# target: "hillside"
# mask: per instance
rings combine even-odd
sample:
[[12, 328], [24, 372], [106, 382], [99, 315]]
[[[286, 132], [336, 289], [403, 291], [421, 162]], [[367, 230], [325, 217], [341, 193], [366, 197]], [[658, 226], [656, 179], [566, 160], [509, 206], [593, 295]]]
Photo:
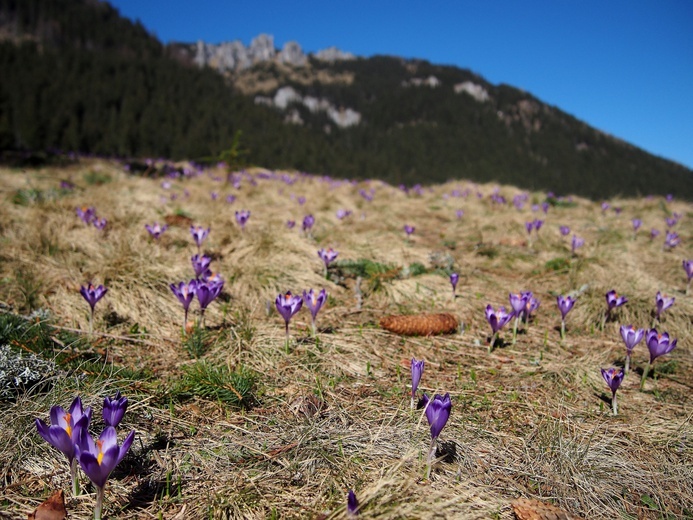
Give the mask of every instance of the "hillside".
[[213, 57], [214, 49], [204, 44], [176, 44], [165, 48], [140, 25], [121, 18], [113, 7], [97, 0], [0, 1], [0, 69], [7, 80], [0, 83], [0, 150], [58, 149], [117, 156], [144, 156], [214, 160], [240, 133], [245, 164], [329, 174], [346, 178], [380, 178], [396, 184], [432, 183], [462, 178], [480, 182], [494, 181], [598, 199], [614, 195], [674, 194], [693, 199], [693, 172], [598, 131], [560, 110], [508, 85], [494, 85], [468, 70], [394, 57], [327, 59], [323, 56], [302, 56], [297, 45], [276, 53], [271, 42], [258, 50], [277, 59], [261, 60], [241, 54], [249, 65], [241, 69], [220, 68], [220, 59], [200, 60], [199, 46]]

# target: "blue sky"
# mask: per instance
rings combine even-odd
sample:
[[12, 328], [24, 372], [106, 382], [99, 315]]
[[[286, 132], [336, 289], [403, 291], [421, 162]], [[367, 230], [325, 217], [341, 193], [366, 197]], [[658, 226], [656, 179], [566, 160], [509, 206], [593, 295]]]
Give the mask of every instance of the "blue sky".
[[205, 40], [214, 43], [239, 39], [246, 45], [260, 33], [273, 34], [276, 48], [293, 39], [308, 53], [332, 46], [363, 56], [382, 54], [424, 59], [437, 64], [450, 64], [473, 70], [495, 84], [504, 83], [521, 88], [597, 128], [653, 153], [693, 168], [693, 1], [685, 0], [502, 0], [446, 1], [398, 0], [302, 1], [142, 0], [111, 0], [124, 16], [139, 20], [164, 42]]

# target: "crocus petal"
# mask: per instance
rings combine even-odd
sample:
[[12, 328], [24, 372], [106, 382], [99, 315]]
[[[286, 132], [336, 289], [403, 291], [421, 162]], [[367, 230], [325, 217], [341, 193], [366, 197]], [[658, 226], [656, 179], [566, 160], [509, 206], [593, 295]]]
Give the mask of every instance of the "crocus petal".
[[98, 461], [96, 456], [90, 452], [86, 451], [81, 451], [79, 457], [79, 463], [83, 471], [94, 485], [101, 488], [105, 486], [107, 480], [110, 472], [106, 473]]
[[133, 429], [124, 440], [120, 448], [120, 450], [116, 464], [120, 463], [120, 462], [125, 456], [129, 450], [134, 440], [135, 432]]

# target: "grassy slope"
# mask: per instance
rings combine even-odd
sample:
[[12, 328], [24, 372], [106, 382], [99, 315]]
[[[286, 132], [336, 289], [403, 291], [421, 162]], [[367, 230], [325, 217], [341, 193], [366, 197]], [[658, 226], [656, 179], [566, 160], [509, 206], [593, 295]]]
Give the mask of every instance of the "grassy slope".
[[[511, 518], [509, 502], [520, 495], [544, 499], [587, 518], [682, 518], [692, 514], [693, 480], [690, 419], [692, 295], [686, 296], [682, 258], [691, 258], [691, 205], [679, 201], [614, 200], [624, 212], [603, 214], [597, 204], [577, 198], [575, 207], [551, 207], [538, 239], [529, 247], [523, 223], [540, 215], [489, 203], [492, 186], [440, 185], [421, 196], [410, 196], [377, 181], [372, 204], [357, 195], [360, 187], [301, 176], [293, 186], [278, 180], [243, 181], [240, 191], [205, 176], [175, 182], [168, 192], [156, 180], [130, 177], [113, 163], [86, 161], [63, 170], [1, 171], [4, 203], [0, 207], [0, 296], [3, 304], [26, 313], [31, 305], [51, 309], [59, 326], [87, 330], [89, 309], [77, 290], [88, 279], [107, 284], [109, 292], [96, 309], [96, 337], [85, 349], [98, 362], [71, 369], [48, 393], [32, 393], [0, 407], [0, 512], [18, 515], [30, 511], [55, 488], [70, 489], [65, 458], [39, 438], [32, 423], [35, 417], [47, 418], [51, 404], [68, 405], [76, 392], [99, 413], [103, 397], [119, 388], [132, 400], [122, 428], [138, 430], [133, 449], [108, 485], [105, 514], [113, 518], [171, 517], [185, 508], [181, 518], [343, 517], [346, 490], [355, 489], [366, 518]], [[215, 257], [211, 267], [226, 278], [226, 302], [214, 301], [207, 314], [210, 344], [203, 358], [217, 367], [245, 367], [258, 374], [257, 403], [248, 410], [176, 393], [176, 384], [192, 362], [180, 340], [181, 308], [167, 284], [191, 277], [189, 258], [195, 251], [187, 227], [172, 226], [157, 244], [149, 239], [143, 227], [179, 210], [213, 229], [203, 249]], [[620, 391], [620, 416], [610, 417], [607, 392], [598, 370], [624, 361], [619, 323], [649, 327], [656, 290], [675, 296], [676, 304], [665, 313], [662, 329], [680, 339], [678, 348], [655, 364], [663, 370], [640, 393], [638, 372], [628, 375]], [[357, 309], [352, 278], [341, 285], [325, 280], [316, 249], [332, 246], [343, 260], [367, 259], [404, 268], [416, 262], [431, 268], [431, 252], [449, 256], [460, 275], [459, 298], [452, 302], [448, 279], [439, 272], [384, 280], [377, 291], [364, 280], [364, 305]], [[455, 462], [436, 464], [431, 482], [422, 480], [429, 439], [425, 417], [409, 411], [408, 364], [411, 357], [427, 360], [421, 387], [427, 392], [451, 393], [454, 409], [440, 440], [456, 445]], [[483, 311], [487, 303], [507, 306], [508, 291], [532, 290], [542, 303], [533, 322], [521, 332], [517, 343], [486, 353], [489, 330]], [[380, 329], [376, 322], [384, 314], [429, 311], [452, 311], [464, 324], [464, 332], [449, 337], [399, 338]], [[289, 355], [284, 352], [283, 323], [270, 304], [279, 292], [324, 287], [331, 298], [318, 318], [319, 342], [310, 339], [308, 311], [302, 310], [290, 325], [294, 342]], [[631, 217], [643, 218], [643, 229], [664, 228], [664, 218], [672, 211], [682, 212], [680, 248], [666, 252], [643, 231], [632, 241]], [[25, 205], [11, 203], [18, 190], [37, 189], [46, 194], [63, 178], [72, 178], [78, 189], [53, 200]], [[568, 317], [568, 338], [560, 343], [555, 296], [583, 287], [589, 285]], [[604, 293], [613, 288], [631, 299], [602, 333], [596, 328], [605, 306]], [[89, 204], [110, 221], [105, 233], [81, 224], [73, 208]], [[575, 258], [557, 230], [567, 224], [587, 242]], [[89, 518], [94, 495], [67, 500], [71, 518]], [[234, 222], [233, 211], [244, 208], [253, 212], [244, 234]], [[317, 217], [312, 238], [300, 233], [300, 220], [309, 212]], [[640, 343], [633, 354], [637, 372], [647, 363], [646, 348]], [[443, 198], [444, 192], [472, 187], [470, 198]], [[305, 414], [311, 395], [325, 406], [320, 414]], [[340, 207], [355, 210], [351, 218], [340, 223], [334, 213]], [[417, 227], [409, 243], [401, 227], [407, 222]], [[500, 192], [510, 200], [519, 190], [502, 186]], [[99, 186], [86, 181], [104, 175], [112, 180]], [[228, 192], [238, 197], [231, 206], [222, 200]], [[289, 217], [299, 222], [293, 231], [284, 226]], [[176, 201], [162, 202], [172, 192], [180, 195]], [[532, 193], [529, 200], [541, 202], [544, 194]], [[307, 197], [303, 207], [291, 195]], [[459, 207], [466, 213], [459, 221], [454, 214]], [[144, 368], [140, 381], [131, 374]], [[213, 203], [210, 191], [222, 194]]]

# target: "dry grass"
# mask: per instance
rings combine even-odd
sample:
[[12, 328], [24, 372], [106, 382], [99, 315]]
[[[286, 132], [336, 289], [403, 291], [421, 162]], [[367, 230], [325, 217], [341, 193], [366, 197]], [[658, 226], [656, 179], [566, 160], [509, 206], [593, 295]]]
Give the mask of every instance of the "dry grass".
[[[683, 201], [613, 200], [624, 212], [603, 215], [598, 204], [575, 198], [575, 205], [551, 207], [539, 235], [529, 247], [524, 222], [544, 214], [492, 204], [488, 197], [494, 187], [451, 183], [412, 197], [379, 182], [337, 185], [320, 178], [291, 174], [293, 185], [279, 179], [243, 178], [240, 191], [215, 179], [222, 171], [174, 181], [166, 191], [160, 181], [129, 176], [116, 164], [94, 159], [62, 170], [1, 171], [3, 203], [0, 207], [0, 298], [6, 310], [23, 313], [37, 307], [48, 309], [60, 327], [88, 331], [88, 307], [77, 290], [89, 279], [110, 289], [96, 309], [95, 336], [88, 350], [98, 363], [71, 365], [50, 392], [30, 393], [0, 405], [0, 516], [22, 517], [58, 488], [65, 489], [71, 518], [89, 518], [95, 495], [69, 496], [69, 473], [63, 457], [37, 435], [33, 418], [47, 418], [51, 404], [67, 405], [77, 393], [100, 412], [102, 398], [120, 388], [132, 401], [122, 430], [137, 429], [136, 442], [107, 485], [105, 515], [112, 518], [344, 518], [346, 490], [355, 489], [365, 518], [513, 518], [509, 503], [518, 496], [542, 499], [586, 518], [690, 518], [693, 514], [693, 430], [691, 426], [693, 295], [686, 296], [682, 258], [691, 258], [693, 208]], [[206, 315], [207, 342], [202, 359], [214, 366], [250, 369], [258, 378], [254, 404], [248, 410], [180, 393], [178, 385], [192, 361], [181, 340], [182, 309], [167, 285], [193, 276], [189, 258], [196, 251], [187, 227], [172, 226], [157, 243], [149, 238], [143, 225], [180, 213], [212, 230], [202, 249], [213, 256], [212, 268], [227, 280], [222, 300], [213, 302]], [[650, 327], [656, 291], [676, 296], [676, 304], [664, 313], [662, 328], [679, 340], [678, 348], [655, 363], [659, 371], [640, 393], [638, 372], [630, 374], [619, 391], [620, 416], [609, 415], [609, 396], [598, 369], [623, 362], [625, 352], [618, 330], [619, 323]], [[409, 410], [409, 360], [413, 357], [426, 359], [422, 390], [452, 394], [453, 411], [440, 439], [455, 456], [436, 464], [430, 481], [424, 480], [428, 435], [426, 418]], [[483, 314], [486, 304], [508, 306], [508, 293], [531, 289], [542, 302], [534, 320], [522, 327], [516, 345], [510, 345], [510, 330], [503, 331], [504, 344], [490, 355], [486, 352], [490, 331]], [[459, 333], [447, 336], [400, 338], [377, 327], [378, 320], [387, 314], [450, 312], [464, 325]], [[292, 345], [285, 353], [283, 322], [272, 306], [277, 293], [325, 287], [331, 300], [318, 317], [318, 340], [311, 338], [309, 314], [303, 310], [291, 321]], [[361, 279], [362, 305], [357, 306], [356, 278], [335, 267], [327, 281], [316, 249], [334, 247], [342, 260], [367, 260], [386, 267], [379, 274]], [[674, 210], [684, 215], [677, 227], [683, 241], [677, 249], [663, 252], [660, 239], [650, 243], [645, 230], [633, 241], [630, 218], [643, 218], [643, 229], [664, 228], [664, 217]], [[71, 178], [78, 189], [48, 200], [22, 205], [11, 202], [19, 190], [36, 189], [48, 194], [62, 178]], [[555, 295], [583, 290], [567, 321], [567, 340], [560, 342]], [[598, 327], [610, 288], [630, 298], [601, 332]], [[75, 214], [75, 206], [92, 206], [109, 221], [105, 233], [84, 225]], [[575, 257], [557, 228], [567, 224], [587, 242]], [[461, 274], [454, 302], [445, 269], [451, 265]], [[233, 221], [237, 208], [252, 211], [245, 233]], [[310, 212], [317, 220], [311, 235], [300, 233], [300, 221]], [[646, 365], [647, 352], [641, 343], [633, 354], [636, 372]], [[110, 176], [111, 182], [95, 186], [84, 180], [89, 172]], [[468, 198], [443, 197], [455, 188], [472, 190]], [[341, 222], [334, 216], [337, 208], [353, 209], [353, 215]], [[357, 190], [374, 188], [374, 202], [365, 201]], [[519, 190], [502, 186], [500, 191], [509, 201]], [[405, 239], [403, 224], [417, 226], [410, 240]], [[545, 195], [533, 192], [529, 202], [541, 202]], [[231, 206], [223, 200], [230, 192], [238, 197]], [[286, 220], [297, 220], [297, 228], [287, 229]]]

